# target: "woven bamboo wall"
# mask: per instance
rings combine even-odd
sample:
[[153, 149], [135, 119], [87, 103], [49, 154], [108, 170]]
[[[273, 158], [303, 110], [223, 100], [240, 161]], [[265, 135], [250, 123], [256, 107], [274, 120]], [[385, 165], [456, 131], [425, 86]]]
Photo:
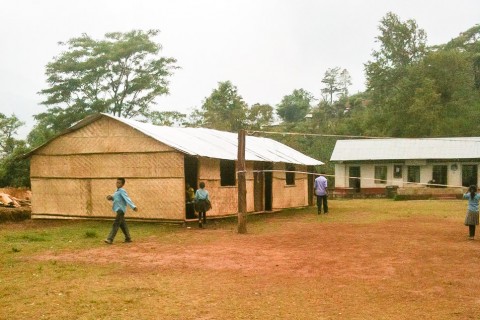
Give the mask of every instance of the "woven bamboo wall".
[[[111, 201], [106, 201], [106, 196], [115, 192], [116, 188], [116, 179], [32, 179], [32, 187], [35, 191], [32, 198], [32, 214], [49, 214], [67, 216], [104, 217], [114, 217]], [[150, 219], [166, 219], [183, 220], [185, 216], [183, 192], [184, 182], [182, 178], [172, 178], [168, 179], [127, 179], [125, 187], [131, 199], [139, 208], [138, 213], [127, 208], [127, 217]]]
[[73, 132], [66, 134], [55, 139], [45, 146], [35, 152], [38, 156], [39, 154], [52, 155], [57, 154], [66, 155], [73, 154], [96, 153], [135, 152], [147, 152], [170, 151], [174, 149], [161, 143], [126, 125], [113, 119], [105, 118], [102, 118], [92, 123]]
[[132, 199], [140, 209], [137, 213], [130, 211], [129, 215], [134, 214], [136, 218], [157, 219], [170, 219], [183, 220], [185, 216], [184, 191], [184, 155], [120, 122], [106, 118], [100, 119], [80, 129], [57, 138], [36, 152], [31, 159], [32, 195], [32, 214], [37, 214], [94, 217], [114, 217], [110, 203], [104, 197], [115, 192], [116, 177], [124, 177], [128, 180], [125, 187]]
[[179, 178], [184, 176], [183, 161], [183, 155], [177, 152], [169, 152], [148, 153], [98, 154], [58, 155], [34, 155], [31, 159], [31, 178], [43, 177], [54, 178], [54, 177], [63, 178], [67, 177], [80, 178], [113, 178], [118, 176], [140, 178], [161, 178], [172, 177]]
[[[276, 209], [293, 207], [308, 206], [308, 179], [307, 174], [295, 173], [295, 185], [287, 186], [284, 172], [273, 172], [273, 183], [272, 187], [273, 191], [273, 196], [272, 207]], [[278, 163], [274, 165], [274, 170], [285, 170], [285, 164]], [[307, 170], [306, 166], [302, 166], [296, 165], [296, 171], [306, 172]]]
[[[221, 186], [220, 173], [220, 159], [200, 158], [199, 182], [204, 181], [212, 202], [212, 210], [209, 211], [207, 215], [214, 216], [219, 216], [231, 214], [236, 214], [238, 211], [238, 181], [236, 186]], [[246, 176], [247, 198], [247, 212], [254, 212], [254, 194], [253, 190], [254, 186], [253, 175], [253, 162], [246, 162], [246, 168], [247, 172]]]

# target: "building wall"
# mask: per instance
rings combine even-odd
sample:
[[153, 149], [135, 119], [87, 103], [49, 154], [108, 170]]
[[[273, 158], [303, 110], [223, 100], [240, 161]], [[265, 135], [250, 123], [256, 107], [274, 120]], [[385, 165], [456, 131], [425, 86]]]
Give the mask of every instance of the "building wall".
[[[272, 208], [275, 209], [288, 208], [306, 206], [308, 205], [308, 181], [307, 174], [299, 173], [295, 173], [295, 185], [286, 185], [286, 175], [284, 171], [285, 169], [285, 164], [281, 163], [276, 163], [274, 166], [274, 170], [279, 170], [273, 172], [272, 193]], [[296, 171], [307, 172], [307, 166], [296, 165], [295, 168]]]
[[128, 211], [130, 217], [150, 219], [155, 218], [183, 220], [185, 216], [184, 192], [185, 188], [183, 154], [150, 138], [126, 125], [108, 118], [100, 118], [99, 120], [71, 133], [59, 137], [35, 153], [31, 158], [32, 216], [49, 215], [97, 217], [113, 217], [111, 203], [105, 199], [107, 195], [115, 192], [116, 177], [124, 177], [126, 181], [125, 188], [133, 201], [139, 208], [139, 212]]
[[[360, 167], [361, 173], [361, 189], [376, 188], [384, 188], [392, 185], [404, 188], [418, 188], [425, 187], [432, 178], [433, 165], [447, 165], [447, 185], [452, 186], [462, 186], [462, 165], [479, 165], [479, 162], [464, 162], [450, 161], [430, 163], [424, 160], [410, 160], [403, 163], [398, 162], [394, 163], [363, 163], [335, 164], [335, 187], [340, 189], [345, 188], [349, 188], [349, 169], [351, 166]], [[408, 183], [408, 166], [417, 164], [420, 168], [420, 179], [419, 183]], [[386, 183], [380, 183], [375, 180], [375, 166], [387, 166], [387, 179]], [[402, 178], [394, 178], [394, 165], [401, 165], [402, 171]], [[478, 176], [480, 172], [480, 166], [478, 167], [477, 179], [480, 183], [480, 176]], [[451, 169], [455, 163], [459, 169], [455, 170]]]
[[[111, 210], [111, 202], [106, 200], [106, 196], [115, 192], [116, 177], [124, 177], [126, 181], [125, 189], [138, 208], [139, 212], [127, 211], [129, 217], [152, 219], [185, 220], [185, 196], [184, 155], [172, 148], [159, 142], [120, 122], [104, 117], [75, 131], [56, 138], [33, 154], [31, 159], [32, 217], [50, 216], [85, 217], [97, 218], [104, 217], [112, 218], [114, 214]], [[235, 186], [221, 186], [220, 173], [220, 159], [199, 158], [198, 182], [204, 181], [211, 197], [213, 209], [208, 212], [207, 216], [220, 216], [238, 213], [238, 180]], [[272, 186], [272, 207], [276, 209], [308, 205], [308, 182], [306, 174], [296, 174], [295, 185], [287, 186], [284, 172], [274, 172]], [[254, 212], [254, 162], [246, 162], [247, 212]], [[285, 164], [275, 164], [275, 170], [285, 170]], [[306, 166], [297, 166], [295, 170], [306, 171]]]

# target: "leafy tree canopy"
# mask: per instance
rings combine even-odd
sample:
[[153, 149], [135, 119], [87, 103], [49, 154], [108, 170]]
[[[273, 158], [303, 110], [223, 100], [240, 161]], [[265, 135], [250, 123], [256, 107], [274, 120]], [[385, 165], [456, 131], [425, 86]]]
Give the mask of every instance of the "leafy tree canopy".
[[[41, 103], [47, 107], [48, 111], [37, 114], [35, 118], [38, 122], [37, 127], [41, 126], [51, 130], [55, 133], [65, 129], [73, 123], [90, 114], [99, 112], [108, 113], [121, 117], [129, 118], [141, 115], [148, 118], [150, 114], [150, 109], [157, 97], [168, 93], [168, 78], [172, 75], [176, 62], [175, 58], [160, 57], [161, 45], [152, 40], [158, 34], [159, 30], [149, 30], [145, 32], [140, 30], [134, 30], [126, 33], [115, 32], [105, 34], [104, 39], [96, 40], [85, 34], [77, 38], [73, 38], [64, 43], [59, 44], [67, 48], [62, 53], [46, 66], [46, 74], [49, 87], [39, 92], [46, 99]], [[36, 128], [44, 133], [45, 129]]]
[[14, 136], [19, 128], [25, 124], [21, 121], [13, 114], [9, 117], [0, 112], [0, 158], [13, 151], [17, 142]]
[[241, 96], [238, 93], [237, 87], [233, 85], [230, 81], [218, 82], [218, 88], [214, 89], [209, 97], [206, 98], [200, 110], [196, 110], [196, 125], [200, 125], [209, 128], [234, 132], [246, 127], [248, 107]]
[[310, 104], [313, 99], [313, 95], [305, 90], [303, 89], [295, 89], [292, 94], [284, 96], [280, 104], [277, 105], [277, 113], [283, 120], [287, 122], [291, 122], [302, 121], [310, 110]]

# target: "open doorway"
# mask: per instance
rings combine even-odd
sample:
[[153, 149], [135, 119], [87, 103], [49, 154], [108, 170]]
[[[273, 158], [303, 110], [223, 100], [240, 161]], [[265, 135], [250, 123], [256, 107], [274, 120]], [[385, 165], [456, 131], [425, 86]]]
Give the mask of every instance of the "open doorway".
[[185, 155], [184, 160], [184, 166], [185, 188], [186, 186], [185, 195], [185, 213], [186, 219], [195, 219], [194, 205], [192, 199], [189, 199], [187, 187], [190, 186], [195, 192], [198, 187], [197, 185], [198, 183], [198, 159], [195, 157]]
[[[272, 189], [273, 175], [273, 171], [269, 171], [264, 173], [265, 181], [264, 191], [265, 207], [265, 211], [271, 211], [272, 209], [272, 199], [273, 197], [272, 193], [273, 187]], [[265, 163], [264, 166], [264, 170], [273, 170], [273, 164], [271, 163]]]

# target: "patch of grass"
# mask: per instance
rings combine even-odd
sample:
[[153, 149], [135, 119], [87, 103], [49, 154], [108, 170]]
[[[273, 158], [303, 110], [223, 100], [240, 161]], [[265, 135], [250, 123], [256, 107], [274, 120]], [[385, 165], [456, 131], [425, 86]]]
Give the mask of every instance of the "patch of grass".
[[88, 238], [96, 238], [98, 237], [97, 232], [98, 231], [92, 230], [87, 230], [85, 233], [85, 237]]

